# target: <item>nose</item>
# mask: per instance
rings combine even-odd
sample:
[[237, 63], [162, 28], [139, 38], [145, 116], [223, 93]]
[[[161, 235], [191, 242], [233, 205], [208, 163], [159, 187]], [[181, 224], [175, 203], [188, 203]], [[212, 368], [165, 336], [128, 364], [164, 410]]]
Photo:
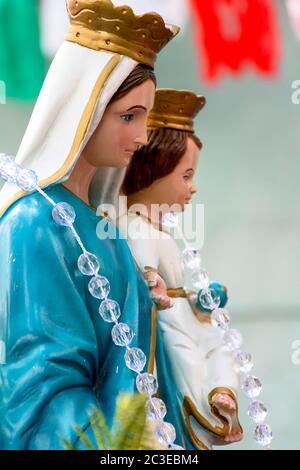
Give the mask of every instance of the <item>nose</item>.
[[147, 145], [148, 141], [148, 132], [146, 122], [145, 125], [140, 127], [139, 132], [139, 137], [136, 138], [134, 142], [139, 145], [142, 146]]
[[194, 182], [192, 182], [191, 191], [192, 195], [196, 193], [197, 191], [197, 189]]

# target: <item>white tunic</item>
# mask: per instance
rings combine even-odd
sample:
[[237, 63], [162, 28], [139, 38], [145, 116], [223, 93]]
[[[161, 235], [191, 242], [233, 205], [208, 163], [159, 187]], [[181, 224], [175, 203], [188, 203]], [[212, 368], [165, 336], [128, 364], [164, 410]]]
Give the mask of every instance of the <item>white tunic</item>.
[[[187, 298], [174, 298], [174, 307], [158, 312], [158, 322], [166, 349], [172, 364], [174, 378], [183, 397], [189, 397], [200, 414], [213, 426], [222, 426], [221, 421], [213, 415], [208, 400], [208, 396], [213, 389], [220, 387], [230, 389], [236, 397], [238, 386], [238, 378], [234, 369], [232, 355], [223, 348], [221, 333], [210, 324], [199, 321], [192, 310]], [[144, 273], [146, 266], [157, 270], [166, 283], [168, 289], [178, 289], [184, 286], [180, 251], [176, 242], [166, 230], [162, 231], [148, 221], [146, 217], [129, 211], [127, 215], [122, 216], [119, 220], [119, 227], [124, 236], [128, 237], [128, 243], [138, 266]], [[212, 444], [224, 444], [220, 438], [214, 436], [197, 423], [195, 419], [191, 417], [191, 424], [194, 434], [210, 449]]]

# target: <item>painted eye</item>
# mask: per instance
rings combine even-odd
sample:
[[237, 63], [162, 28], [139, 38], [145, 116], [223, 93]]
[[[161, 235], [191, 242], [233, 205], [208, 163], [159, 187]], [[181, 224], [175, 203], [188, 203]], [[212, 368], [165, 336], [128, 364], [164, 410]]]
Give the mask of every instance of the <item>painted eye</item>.
[[127, 123], [132, 121], [134, 117], [134, 115], [132, 114], [125, 114], [120, 116], [123, 121], [127, 122]]
[[186, 175], [182, 178], [186, 181], [188, 181], [190, 177], [187, 175]]

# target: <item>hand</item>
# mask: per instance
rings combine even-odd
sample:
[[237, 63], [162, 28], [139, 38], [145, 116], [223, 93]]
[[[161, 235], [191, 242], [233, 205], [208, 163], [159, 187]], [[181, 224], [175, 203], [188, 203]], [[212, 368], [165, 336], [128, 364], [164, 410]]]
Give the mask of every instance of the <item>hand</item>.
[[150, 290], [150, 295], [156, 304], [158, 309], [161, 310], [169, 309], [173, 306], [173, 302], [171, 298], [167, 294], [167, 290], [166, 285], [164, 281], [158, 273], [154, 271], [147, 271], [144, 273], [144, 277], [148, 283]]
[[225, 393], [216, 393], [212, 398], [212, 403], [214, 407], [218, 410], [219, 414], [223, 416], [228, 420], [229, 424], [229, 433], [224, 437], [224, 441], [228, 443], [239, 442], [243, 437], [243, 432], [238, 420], [237, 411], [237, 406], [235, 400], [229, 395]]

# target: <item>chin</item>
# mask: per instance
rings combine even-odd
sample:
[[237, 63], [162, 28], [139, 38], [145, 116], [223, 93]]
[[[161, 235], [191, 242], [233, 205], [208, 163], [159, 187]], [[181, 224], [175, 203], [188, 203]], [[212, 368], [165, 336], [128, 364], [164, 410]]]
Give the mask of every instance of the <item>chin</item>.
[[129, 157], [125, 157], [123, 160], [123, 165], [121, 166], [125, 167], [128, 167], [131, 162], [132, 158], [132, 156], [127, 156]]
[[183, 204], [178, 204], [178, 211], [175, 212], [180, 213], [184, 212], [185, 208], [185, 203], [181, 203]]
[[105, 166], [109, 166], [115, 168], [126, 168], [129, 164], [131, 162], [127, 161], [124, 157], [123, 159], [120, 158], [113, 162], [111, 162]]

